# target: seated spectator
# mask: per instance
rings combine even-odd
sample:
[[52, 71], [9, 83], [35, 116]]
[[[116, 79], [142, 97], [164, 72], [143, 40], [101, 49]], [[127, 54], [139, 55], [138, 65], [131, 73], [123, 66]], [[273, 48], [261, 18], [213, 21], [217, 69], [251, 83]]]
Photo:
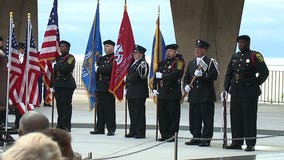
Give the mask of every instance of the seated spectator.
[[30, 112], [26, 112], [21, 118], [19, 124], [19, 128], [18, 132], [19, 136], [25, 135], [25, 134], [37, 131], [42, 131], [40, 130], [48, 129], [49, 127], [49, 122], [46, 116], [38, 112], [34, 111], [28, 111]]
[[52, 140], [52, 139], [41, 133], [30, 133], [19, 138], [12, 147], [7, 150], [3, 155], [3, 160], [63, 160], [63, 159], [61, 155], [60, 149], [57, 143]]
[[71, 144], [71, 137], [69, 133], [64, 130], [60, 129], [47, 129], [42, 131], [42, 133], [46, 135], [56, 142], [57, 142], [61, 151], [62, 156], [67, 160], [82, 160], [82, 158], [80, 154], [73, 151]]

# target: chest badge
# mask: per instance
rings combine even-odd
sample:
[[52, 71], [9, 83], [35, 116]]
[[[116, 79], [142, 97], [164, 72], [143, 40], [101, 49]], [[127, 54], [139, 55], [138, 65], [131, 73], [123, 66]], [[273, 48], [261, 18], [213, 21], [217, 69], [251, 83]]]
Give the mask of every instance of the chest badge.
[[246, 59], [246, 63], [250, 63], [250, 59]]

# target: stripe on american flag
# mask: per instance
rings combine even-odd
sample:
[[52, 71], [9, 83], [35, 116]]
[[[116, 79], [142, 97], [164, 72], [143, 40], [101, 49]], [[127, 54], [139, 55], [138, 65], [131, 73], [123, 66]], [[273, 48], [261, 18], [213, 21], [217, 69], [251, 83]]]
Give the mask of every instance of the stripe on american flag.
[[47, 88], [46, 95], [46, 103], [50, 104], [51, 100], [51, 94], [50, 90], [51, 84], [52, 71], [53, 71], [51, 63], [52, 60], [59, 56], [59, 34], [58, 21], [57, 4], [57, 0], [54, 0], [52, 9], [50, 15], [46, 31], [45, 32], [41, 50], [39, 57], [40, 66], [43, 76], [43, 80]]

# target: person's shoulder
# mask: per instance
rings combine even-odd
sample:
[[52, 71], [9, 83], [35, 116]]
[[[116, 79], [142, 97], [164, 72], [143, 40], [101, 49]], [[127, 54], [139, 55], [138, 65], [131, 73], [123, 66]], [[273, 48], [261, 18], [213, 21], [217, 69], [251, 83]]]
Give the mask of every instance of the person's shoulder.
[[147, 64], [146, 60], [140, 60], [140, 62], [139, 66], [142, 68], [146, 68], [148, 66], [148, 62]]
[[70, 54], [68, 54], [68, 56], [67, 63], [71, 64], [75, 62], [75, 58], [74, 55]]
[[264, 58], [262, 54], [263, 53], [261, 53], [258, 51], [251, 51], [251, 52], [256, 59], [260, 62], [264, 62]]
[[146, 60], [145, 59], [141, 59], [140, 62], [140, 63], [144, 63], [148, 64]]
[[203, 60], [209, 62], [210, 62], [212, 58], [208, 57], [209, 56], [204, 56]]
[[68, 58], [72, 58], [75, 59], [75, 56], [74, 55], [69, 53], [68, 56]]
[[184, 62], [184, 58], [182, 54], [177, 53], [176, 56], [176, 60], [183, 60]]

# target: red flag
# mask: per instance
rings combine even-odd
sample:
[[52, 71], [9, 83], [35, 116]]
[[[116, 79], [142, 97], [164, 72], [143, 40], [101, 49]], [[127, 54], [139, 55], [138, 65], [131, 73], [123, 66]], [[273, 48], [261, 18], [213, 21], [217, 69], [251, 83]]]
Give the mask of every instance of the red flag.
[[115, 59], [113, 65], [112, 73], [110, 82], [109, 91], [114, 94], [114, 95], [118, 100], [122, 100], [123, 98], [123, 94], [124, 84], [123, 80], [126, 75], [128, 71], [129, 66], [133, 60], [133, 50], [135, 45], [134, 38], [129, 18], [125, 7], [122, 22], [120, 28], [118, 39], [116, 46], [115, 53]]
[[51, 99], [51, 93], [49, 89], [51, 84], [52, 73], [52, 69], [51, 60], [53, 60], [57, 57], [59, 56], [59, 40], [60, 42], [59, 34], [58, 21], [57, 4], [57, 0], [54, 0], [53, 6], [50, 15], [46, 31], [44, 35], [44, 39], [42, 44], [42, 48], [39, 56], [39, 60], [42, 74], [43, 74], [43, 78], [46, 88], [47, 86], [46, 99], [46, 103], [50, 105]]

